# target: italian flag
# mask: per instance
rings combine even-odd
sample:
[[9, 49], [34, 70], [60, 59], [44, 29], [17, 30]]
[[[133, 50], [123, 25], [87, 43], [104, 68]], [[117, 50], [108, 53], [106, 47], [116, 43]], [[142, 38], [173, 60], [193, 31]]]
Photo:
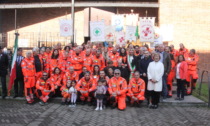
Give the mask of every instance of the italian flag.
[[17, 33], [15, 33], [15, 39], [14, 50], [13, 48], [14, 52], [12, 59], [12, 63], [10, 75], [9, 83], [8, 88], [9, 95], [10, 97], [10, 92], [13, 86], [14, 82], [14, 81], [16, 78], [16, 60], [17, 56], [18, 42], [18, 38], [19, 34]]

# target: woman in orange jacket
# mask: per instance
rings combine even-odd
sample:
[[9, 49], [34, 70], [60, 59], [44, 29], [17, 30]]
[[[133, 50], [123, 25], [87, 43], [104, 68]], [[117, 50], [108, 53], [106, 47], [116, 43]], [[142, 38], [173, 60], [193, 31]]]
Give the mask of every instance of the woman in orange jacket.
[[[179, 55], [178, 58], [178, 62], [176, 67], [176, 71], [177, 87], [177, 98], [174, 100], [184, 100], [185, 90], [185, 83], [187, 76], [187, 72], [188, 68], [187, 61], [186, 63], [185, 59], [183, 55]], [[181, 98], [180, 96], [181, 94]]]
[[52, 74], [53, 70], [57, 67], [59, 67], [59, 52], [56, 48], [55, 51], [54, 49], [51, 57], [47, 62], [47, 70], [50, 75]]
[[167, 79], [168, 93], [168, 97], [172, 97], [172, 90], [173, 80], [175, 76], [175, 65], [176, 65], [173, 54], [170, 54], [171, 62], [171, 69], [169, 74], [168, 75]]
[[50, 79], [52, 84], [54, 84], [55, 90], [55, 96], [61, 96], [60, 87], [61, 89], [62, 83], [62, 78], [61, 69], [57, 67], [56, 67], [51, 75]]

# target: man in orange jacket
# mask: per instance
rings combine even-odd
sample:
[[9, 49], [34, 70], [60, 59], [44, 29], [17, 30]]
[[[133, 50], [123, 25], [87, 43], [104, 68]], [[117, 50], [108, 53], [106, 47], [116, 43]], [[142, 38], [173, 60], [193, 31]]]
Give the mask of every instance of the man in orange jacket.
[[48, 74], [45, 72], [43, 72], [42, 77], [38, 79], [38, 81], [36, 83], [36, 87], [39, 98], [41, 101], [39, 103], [42, 107], [43, 105], [47, 104], [48, 99], [53, 96], [54, 92], [54, 84], [52, 83], [51, 82], [49, 78], [48, 79]]
[[114, 77], [112, 77], [109, 81], [109, 86], [108, 90], [110, 95], [111, 95], [110, 100], [112, 103], [112, 108], [115, 108], [117, 103], [118, 105], [118, 109], [123, 110], [126, 108], [126, 97], [127, 87], [127, 83], [125, 79], [121, 77], [120, 76], [121, 73], [119, 69], [115, 69], [114, 72]]
[[87, 71], [82, 79], [80, 79], [78, 83], [76, 85], [76, 90], [79, 91], [80, 95], [80, 100], [81, 100], [83, 105], [84, 105], [86, 100], [87, 100], [88, 104], [91, 105], [91, 101], [93, 97], [94, 91], [96, 88], [95, 82], [94, 81], [90, 76], [90, 72]]
[[74, 68], [74, 70], [78, 73], [76, 74], [80, 74], [82, 70], [83, 64], [84, 61], [82, 56], [81, 56], [79, 47], [78, 46], [75, 50], [75, 55], [73, 55], [71, 59], [71, 63]]
[[24, 77], [25, 90], [25, 94], [27, 102], [28, 103], [30, 104], [34, 102], [35, 85], [35, 72], [36, 74], [35, 70], [34, 59], [32, 58], [32, 54], [30, 51], [26, 52], [26, 59], [25, 57], [21, 63], [22, 70]]
[[178, 51], [178, 55], [186, 55], [188, 53], [188, 49], [186, 49], [183, 43], [180, 43], [180, 49]]
[[100, 70], [103, 70], [105, 66], [105, 62], [104, 58], [101, 54], [101, 51], [99, 50], [98, 49], [95, 56], [93, 56], [93, 61], [92, 66], [98, 65], [100, 68]]
[[113, 47], [112, 52], [109, 53], [108, 58], [109, 60], [108, 61], [112, 60], [111, 61], [113, 62], [113, 66], [116, 67], [118, 66], [118, 61], [120, 57], [119, 58], [119, 53], [118, 53], [116, 48], [114, 48]]
[[91, 54], [91, 50], [90, 49], [86, 49], [86, 52], [84, 56], [84, 61], [83, 66], [87, 68], [87, 70], [91, 72], [92, 70], [92, 59], [93, 61], [92, 57], [93, 58]]
[[192, 88], [193, 90], [196, 86], [196, 82], [198, 78], [197, 69], [197, 65], [199, 58], [199, 57], [196, 53], [195, 49], [191, 49], [189, 53], [185, 55], [185, 59], [188, 65], [188, 72], [187, 77], [186, 79], [188, 83], [187, 94], [191, 94], [192, 92]]
[[75, 80], [77, 83], [79, 79], [79, 74], [78, 76], [77, 72], [74, 71], [74, 67], [70, 67], [68, 72], [65, 73], [63, 77], [63, 84], [66, 85], [67, 81], [70, 80]]
[[141, 79], [140, 76], [139, 72], [137, 70], [134, 74], [134, 78], [133, 78], [129, 81], [128, 90], [127, 96], [129, 96], [131, 100], [131, 104], [132, 106], [136, 103], [140, 108], [140, 104], [144, 101], [142, 100], [145, 100], [144, 94], [145, 92], [145, 84], [144, 80]]

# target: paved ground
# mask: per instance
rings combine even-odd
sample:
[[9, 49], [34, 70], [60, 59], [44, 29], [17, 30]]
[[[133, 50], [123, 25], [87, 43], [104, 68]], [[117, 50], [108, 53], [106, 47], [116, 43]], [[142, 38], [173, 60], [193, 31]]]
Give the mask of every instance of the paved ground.
[[160, 106], [157, 110], [148, 109], [144, 104], [141, 108], [129, 107], [124, 111], [120, 111], [116, 109], [113, 110], [109, 108], [105, 110], [101, 111], [95, 111], [94, 107], [90, 107], [86, 105], [84, 106], [79, 105], [74, 109], [70, 108], [67, 106], [61, 106], [58, 102], [54, 102], [49, 104], [45, 106], [40, 106], [38, 103], [34, 105], [29, 105], [25, 104], [25, 101], [19, 100], [0, 100], [0, 125], [12, 125], [19, 126], [25, 125], [34, 126], [38, 125], [43, 126], [49, 125], [51, 126], [55, 125], [82, 126], [80, 125], [89, 126], [123, 126], [141, 126], [139, 125], [146, 126], [170, 126], [168, 125], [177, 126], [210, 126], [210, 110], [205, 107], [181, 107], [177, 106], [165, 105]]

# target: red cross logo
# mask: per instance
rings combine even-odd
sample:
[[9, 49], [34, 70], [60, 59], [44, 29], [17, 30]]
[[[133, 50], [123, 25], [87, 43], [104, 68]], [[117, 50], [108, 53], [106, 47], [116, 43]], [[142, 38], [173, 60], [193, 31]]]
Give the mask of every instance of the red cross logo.
[[144, 36], [148, 36], [148, 34], [150, 34], [152, 32], [149, 27], [146, 27], [146, 29], [142, 31], [144, 34]]
[[124, 37], [122, 37], [119, 39], [119, 40], [121, 44], [124, 40]]
[[111, 33], [110, 33], [106, 36], [109, 40], [112, 36], [113, 38], [113, 34]]

